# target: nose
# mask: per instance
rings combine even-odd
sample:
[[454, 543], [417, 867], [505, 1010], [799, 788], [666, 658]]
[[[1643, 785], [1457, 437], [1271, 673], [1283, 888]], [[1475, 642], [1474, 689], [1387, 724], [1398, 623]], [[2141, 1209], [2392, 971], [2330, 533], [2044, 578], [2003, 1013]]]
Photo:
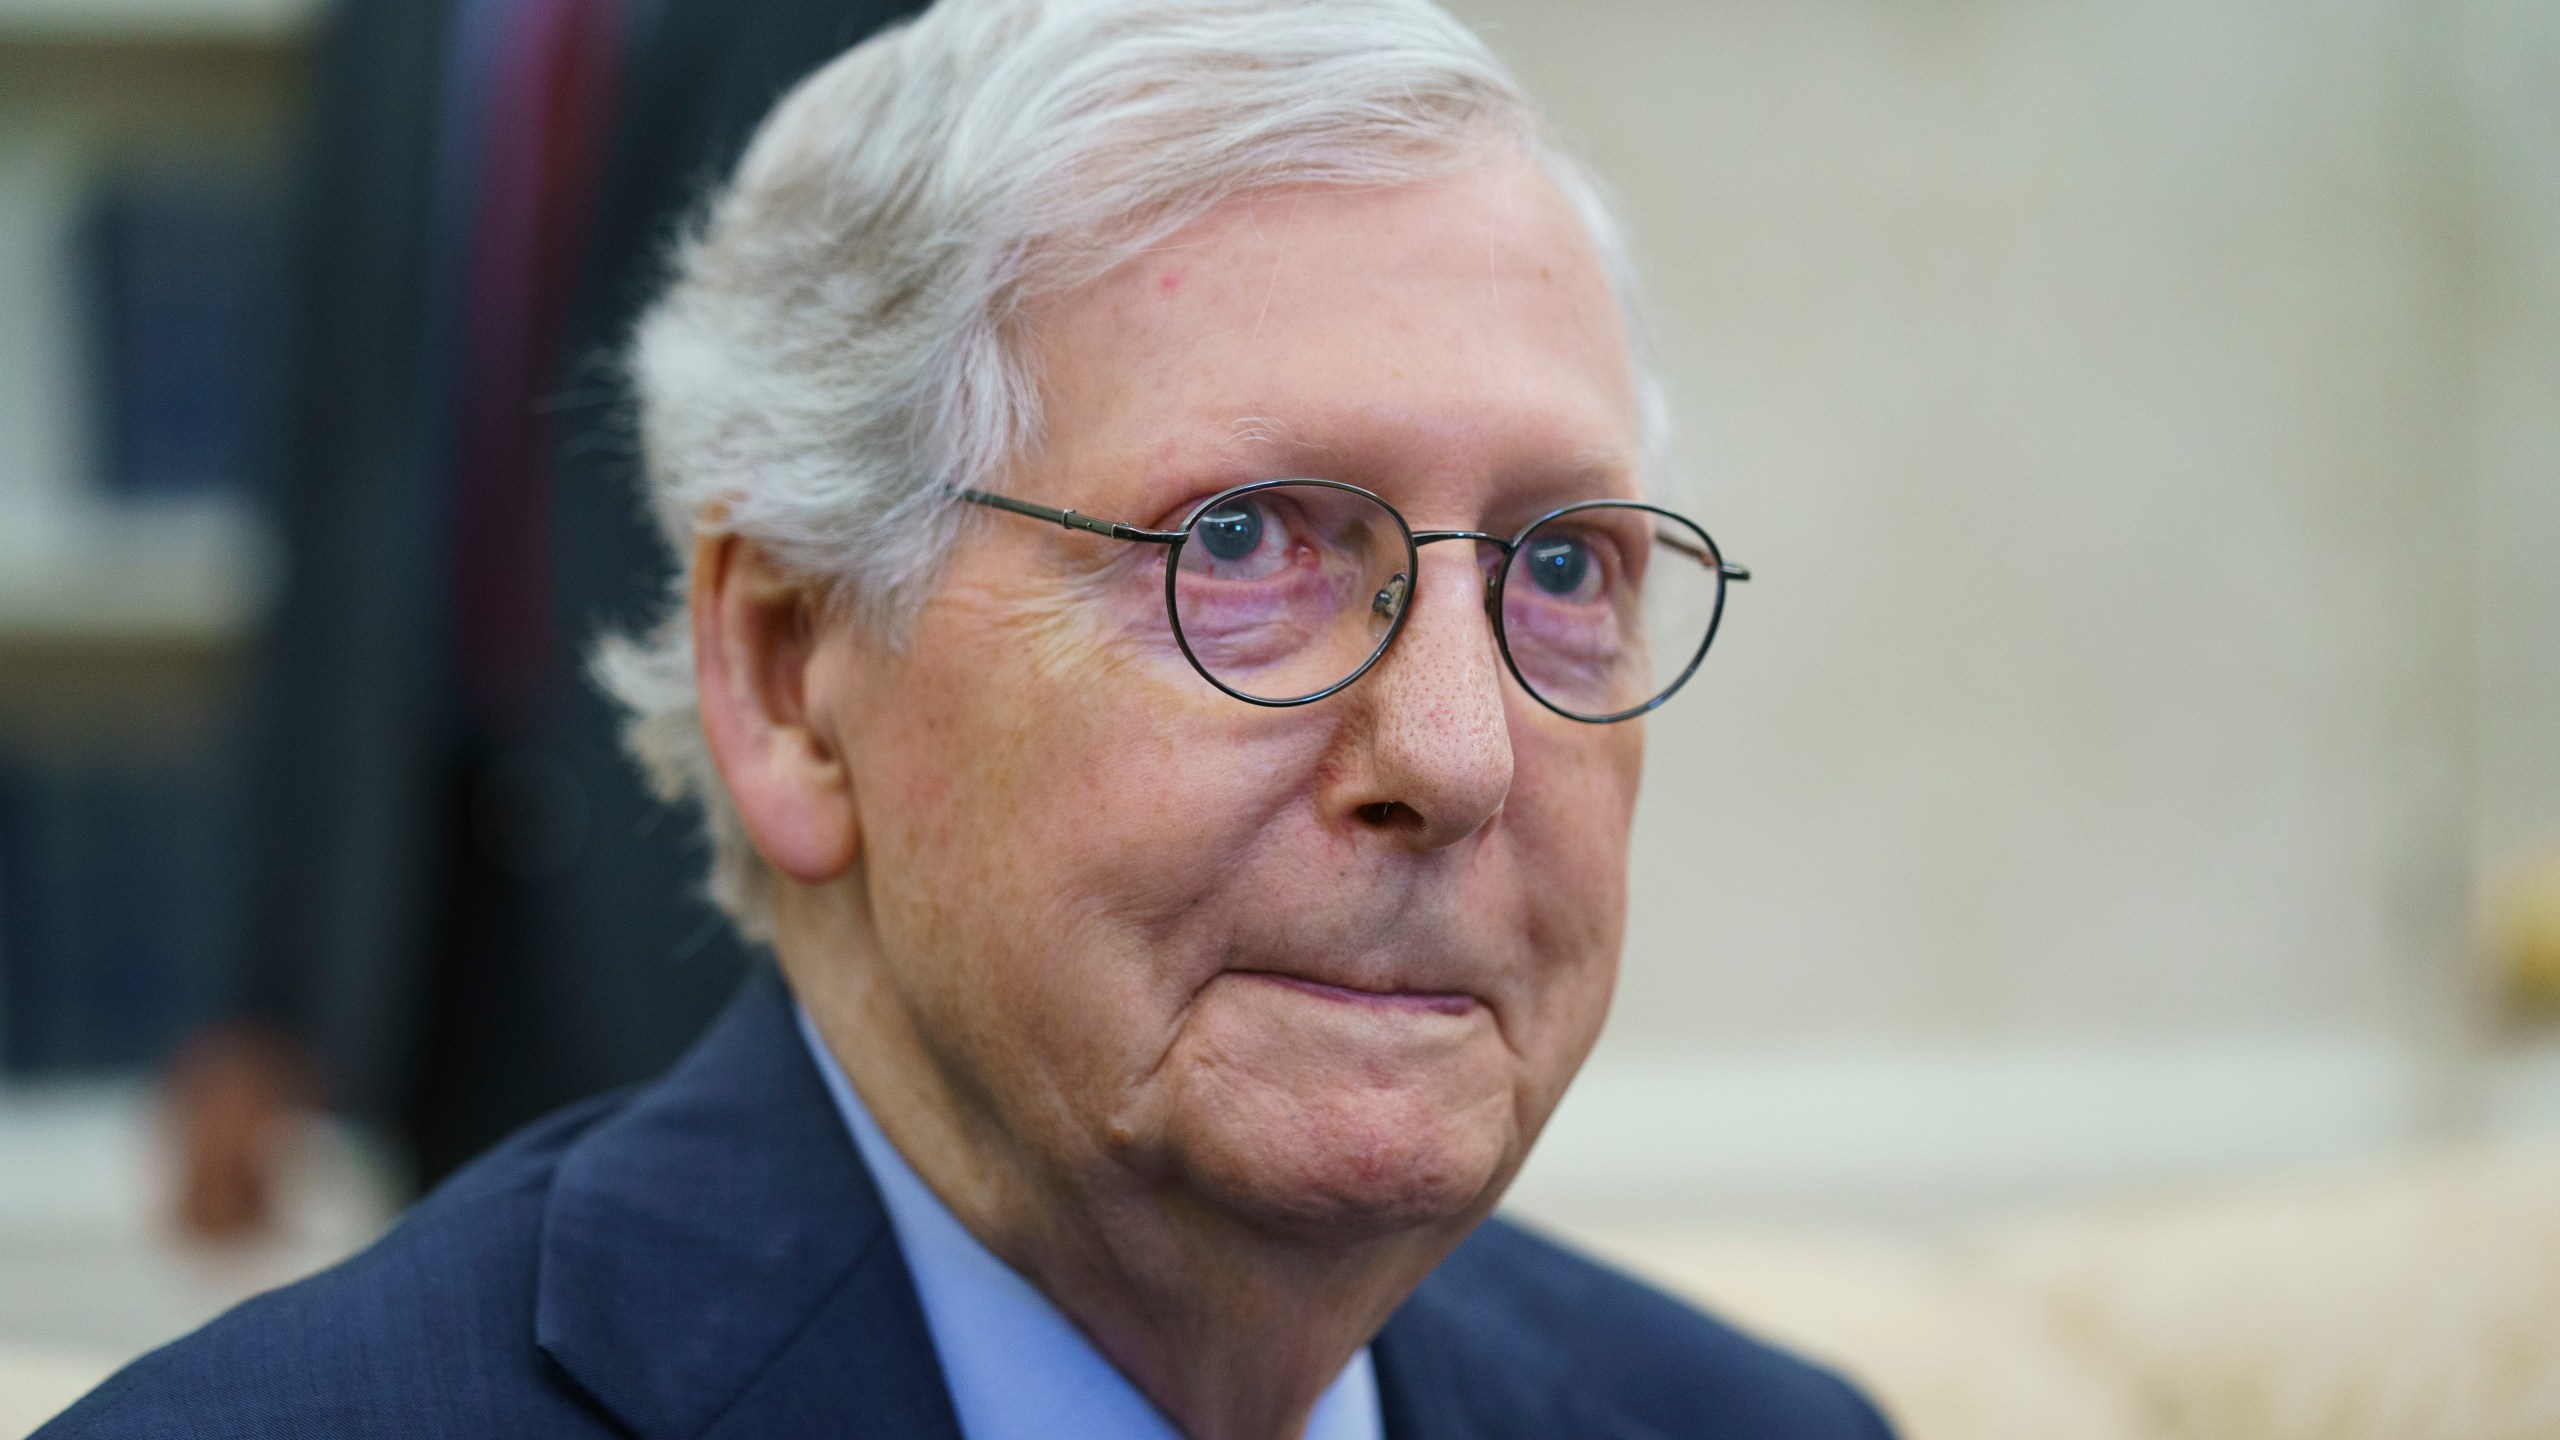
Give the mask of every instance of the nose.
[[1347, 693], [1353, 713], [1330, 805], [1354, 824], [1417, 852], [1447, 847], [1479, 831], [1501, 811], [1511, 786], [1514, 762], [1500, 662], [1485, 606], [1485, 579], [1469, 545], [1461, 543], [1425, 548], [1403, 628], [1373, 671]]

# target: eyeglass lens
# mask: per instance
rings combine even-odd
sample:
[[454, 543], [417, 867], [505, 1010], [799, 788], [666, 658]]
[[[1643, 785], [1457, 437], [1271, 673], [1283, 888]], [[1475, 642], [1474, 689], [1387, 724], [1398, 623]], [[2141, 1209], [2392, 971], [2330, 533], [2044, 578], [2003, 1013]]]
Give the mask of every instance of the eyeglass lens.
[[[1184, 647], [1204, 673], [1231, 692], [1270, 704], [1320, 695], [1362, 671], [1388, 640], [1413, 588], [1414, 552], [1406, 527], [1390, 509], [1363, 492], [1312, 484], [1280, 484], [1221, 498], [1193, 518], [1170, 583], [1174, 616]], [[1574, 508], [1543, 522], [1515, 547], [1501, 585], [1500, 629], [1514, 674], [1541, 701], [1576, 718], [1606, 720], [1642, 710], [1683, 679], [1711, 633], [1724, 582], [1710, 541], [1687, 522], [1640, 507], [1602, 503]]]
[[1361, 670], [1387, 640], [1410, 586], [1413, 551], [1408, 534], [1392, 511], [1360, 492], [1315, 485], [1281, 485], [1217, 500], [1195, 518], [1180, 552], [1172, 587], [1175, 617], [1185, 647], [1204, 674], [1249, 699], [1283, 702], [1321, 693]]
[[1720, 564], [1704, 534], [1672, 516], [1635, 506], [1604, 503], [1578, 507], [1544, 521], [1516, 545], [1500, 588], [1503, 642], [1518, 679], [1543, 702], [1578, 719], [1607, 720], [1642, 710], [1682, 681], [1712, 632], [1723, 587]]

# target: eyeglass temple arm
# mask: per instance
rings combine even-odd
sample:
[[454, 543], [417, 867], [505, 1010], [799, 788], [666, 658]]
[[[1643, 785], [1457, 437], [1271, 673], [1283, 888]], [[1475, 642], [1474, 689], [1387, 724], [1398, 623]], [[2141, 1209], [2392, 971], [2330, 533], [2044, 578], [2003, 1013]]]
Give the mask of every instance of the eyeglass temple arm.
[[1747, 567], [1726, 561], [1689, 541], [1673, 534], [1657, 531], [1656, 540], [1704, 565], [1712, 565], [1727, 579], [1737, 582], [1748, 582], [1752, 577]]
[[1183, 538], [1183, 532], [1151, 530], [1083, 515], [1070, 509], [1055, 509], [988, 492], [962, 488], [955, 493], [964, 501], [1055, 523], [1067, 528], [1085, 531], [1127, 541], [1172, 545]]

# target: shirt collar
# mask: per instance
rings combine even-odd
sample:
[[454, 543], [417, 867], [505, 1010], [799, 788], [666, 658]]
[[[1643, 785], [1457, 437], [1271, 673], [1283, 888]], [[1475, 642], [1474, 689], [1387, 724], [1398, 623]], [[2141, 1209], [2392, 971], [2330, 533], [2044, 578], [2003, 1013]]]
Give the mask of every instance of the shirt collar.
[[[965, 1440], [1183, 1440], [1179, 1431], [1117, 1370], [1052, 1302], [975, 1238], [916, 1174], [874, 1120], [806, 1014], [794, 1005], [799, 1031], [867, 1168], [875, 1180], [916, 1289]], [[1371, 1352], [1364, 1346], [1320, 1397], [1305, 1432], [1305, 1440], [1382, 1440], [1384, 1427]]]

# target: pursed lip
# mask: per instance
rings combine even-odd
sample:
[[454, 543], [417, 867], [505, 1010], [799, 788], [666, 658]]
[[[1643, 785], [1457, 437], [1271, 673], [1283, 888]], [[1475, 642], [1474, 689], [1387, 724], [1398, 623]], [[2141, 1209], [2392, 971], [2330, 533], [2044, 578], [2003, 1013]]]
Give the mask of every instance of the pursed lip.
[[1450, 1015], [1465, 1014], [1481, 1003], [1475, 996], [1463, 992], [1401, 989], [1367, 989], [1268, 970], [1236, 970], [1227, 972], [1238, 977], [1272, 983], [1315, 997], [1336, 1003]]

